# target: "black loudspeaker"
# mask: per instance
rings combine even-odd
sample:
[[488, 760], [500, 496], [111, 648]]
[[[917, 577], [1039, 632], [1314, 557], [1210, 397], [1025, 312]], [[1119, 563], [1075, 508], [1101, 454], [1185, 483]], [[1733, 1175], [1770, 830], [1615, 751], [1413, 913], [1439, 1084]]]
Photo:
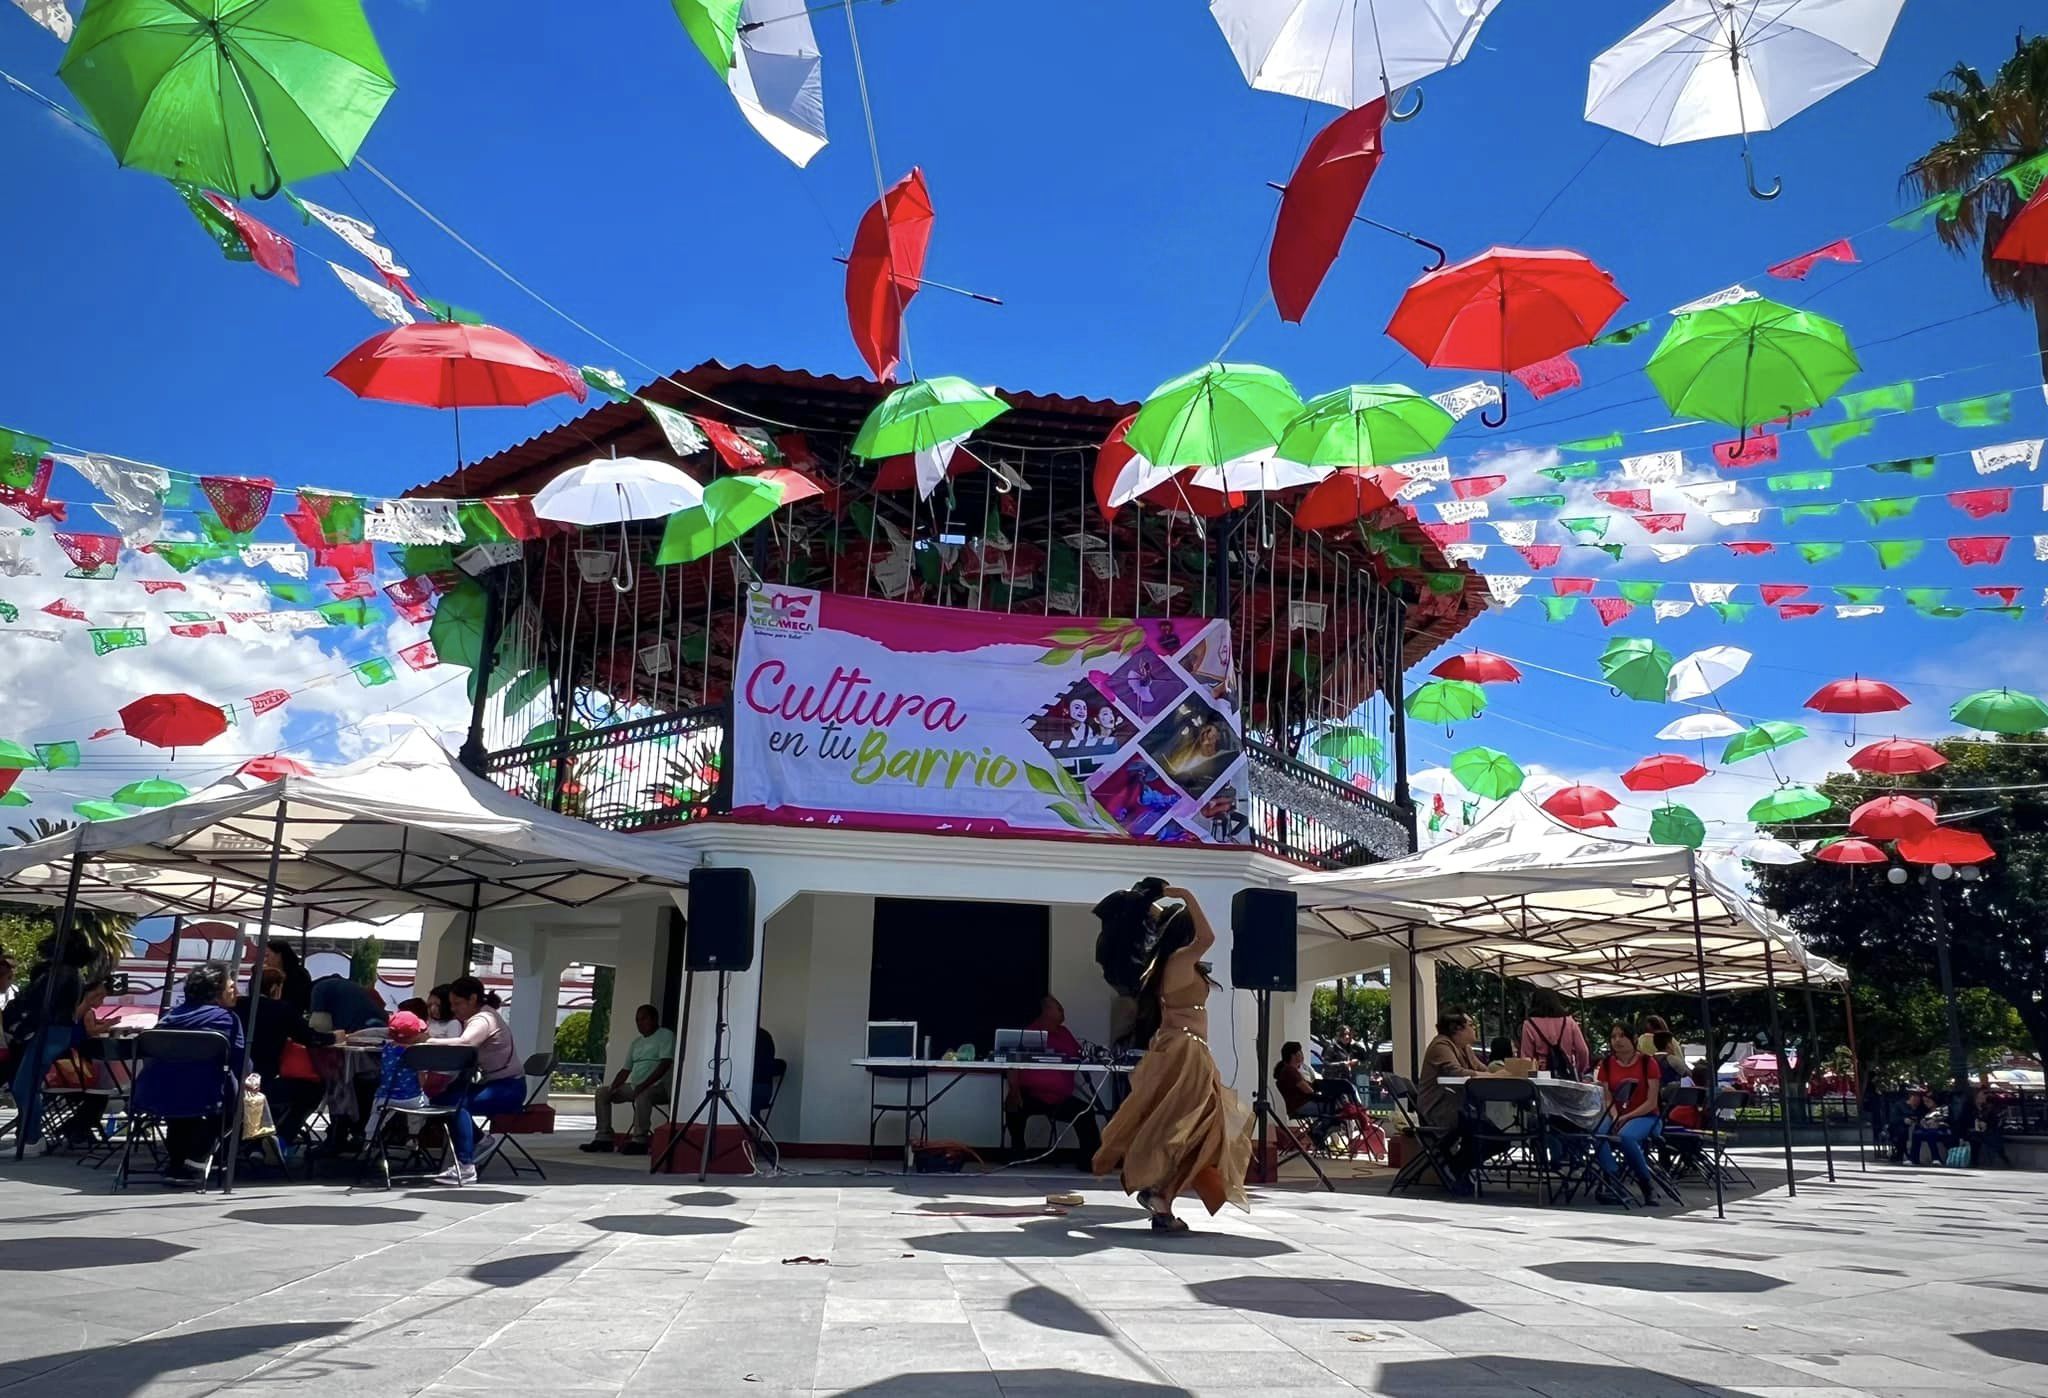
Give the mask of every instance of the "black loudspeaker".
[[1231, 907], [1232, 934], [1231, 981], [1236, 990], [1292, 992], [1296, 989], [1297, 966], [1296, 949], [1297, 894], [1291, 890], [1246, 888], [1234, 895]]
[[702, 867], [692, 870], [689, 884], [685, 965], [689, 971], [744, 971], [751, 967], [754, 954], [755, 886], [751, 871], [744, 868]]

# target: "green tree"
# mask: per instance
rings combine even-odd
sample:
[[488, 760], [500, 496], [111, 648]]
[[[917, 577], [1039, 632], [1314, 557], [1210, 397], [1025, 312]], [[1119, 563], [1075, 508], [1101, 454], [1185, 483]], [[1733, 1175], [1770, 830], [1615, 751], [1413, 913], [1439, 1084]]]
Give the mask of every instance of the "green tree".
[[1363, 1043], [1376, 1044], [1387, 1040], [1389, 1025], [1389, 992], [1381, 986], [1326, 982], [1315, 987], [1311, 999], [1311, 1034], [1324, 1041], [1334, 1038], [1339, 1027], [1348, 1024]]
[[[588, 1063], [598, 1061], [592, 1054], [590, 1035], [592, 1020], [589, 1011], [578, 1010], [564, 1017], [555, 1030], [554, 1049], [561, 1063]], [[598, 1049], [598, 1058], [602, 1057], [602, 1045]]]
[[1990, 254], [2023, 201], [2020, 191], [1995, 175], [2011, 165], [2048, 153], [2048, 36], [2016, 39], [2015, 52], [1987, 83], [1976, 67], [1959, 62], [1929, 98], [1953, 129], [1909, 168], [1902, 183], [1921, 198], [1960, 196], [1953, 218], [1936, 218], [1937, 236], [1951, 250], [1978, 254], [1986, 280], [1995, 298], [2029, 307], [2034, 315], [2044, 380], [2048, 380], [2048, 268], [1995, 260]]
[[[0, 903], [0, 941], [17, 965], [17, 974], [25, 978], [34, 959], [36, 946], [54, 931], [61, 908], [54, 906]], [[73, 928], [95, 950], [98, 967], [108, 969], [127, 952], [136, 917], [81, 906], [74, 911]], [[76, 828], [74, 822], [37, 817], [26, 827], [10, 827], [10, 833], [23, 845]]]

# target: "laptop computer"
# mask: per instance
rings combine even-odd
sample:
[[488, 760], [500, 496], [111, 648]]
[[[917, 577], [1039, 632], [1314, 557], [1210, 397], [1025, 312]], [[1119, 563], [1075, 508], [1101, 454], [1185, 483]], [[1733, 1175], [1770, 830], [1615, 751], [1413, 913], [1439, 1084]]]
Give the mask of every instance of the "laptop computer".
[[994, 1037], [993, 1056], [997, 1058], [1017, 1058], [1032, 1055], [1041, 1055], [1047, 1053], [1047, 1035], [1045, 1030], [1023, 1029], [996, 1029]]
[[866, 1057], [911, 1059], [917, 1056], [917, 1023], [913, 1021], [871, 1021], [867, 1023], [866, 1046]]

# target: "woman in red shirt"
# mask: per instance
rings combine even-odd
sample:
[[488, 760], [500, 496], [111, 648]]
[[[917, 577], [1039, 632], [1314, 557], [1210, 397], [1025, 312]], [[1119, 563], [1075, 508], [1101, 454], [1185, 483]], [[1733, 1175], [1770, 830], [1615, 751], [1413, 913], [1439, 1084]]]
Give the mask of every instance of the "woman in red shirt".
[[1620, 1188], [1611, 1143], [1618, 1144], [1637, 1180], [1645, 1205], [1654, 1206], [1657, 1200], [1642, 1142], [1661, 1132], [1659, 1091], [1662, 1077], [1654, 1059], [1640, 1052], [1634, 1027], [1619, 1021], [1610, 1027], [1610, 1055], [1600, 1062], [1596, 1075], [1614, 1105], [1614, 1115], [1602, 1123], [1597, 1149], [1600, 1166], [1610, 1187]]

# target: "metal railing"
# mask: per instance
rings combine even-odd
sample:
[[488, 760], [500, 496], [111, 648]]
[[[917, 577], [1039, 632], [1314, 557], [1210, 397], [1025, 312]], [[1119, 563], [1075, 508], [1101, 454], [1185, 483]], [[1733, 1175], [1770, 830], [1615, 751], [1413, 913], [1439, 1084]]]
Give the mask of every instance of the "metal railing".
[[1320, 869], [1346, 868], [1400, 857], [1414, 850], [1412, 812], [1258, 742], [1246, 743], [1250, 767], [1249, 835], [1254, 846], [1269, 854]]

